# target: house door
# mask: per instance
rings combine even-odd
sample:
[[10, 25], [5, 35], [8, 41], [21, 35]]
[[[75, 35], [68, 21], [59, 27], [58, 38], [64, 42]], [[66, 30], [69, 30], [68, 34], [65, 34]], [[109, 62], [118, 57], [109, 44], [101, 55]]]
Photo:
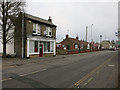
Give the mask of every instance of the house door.
[[39, 49], [39, 56], [42, 57], [43, 55], [43, 46], [44, 45], [40, 44]]

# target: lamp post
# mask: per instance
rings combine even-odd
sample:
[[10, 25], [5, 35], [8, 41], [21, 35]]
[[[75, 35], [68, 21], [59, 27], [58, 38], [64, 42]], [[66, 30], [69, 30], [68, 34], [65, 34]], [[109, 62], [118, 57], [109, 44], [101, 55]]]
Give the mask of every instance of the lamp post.
[[91, 24], [91, 51], [92, 49], [92, 40], [93, 42], [92, 37], [92, 28], [93, 24]]
[[102, 48], [101, 44], [102, 40], [102, 35], [100, 35], [100, 50]]
[[86, 26], [86, 43], [87, 41], [87, 32], [88, 26]]
[[93, 41], [92, 36], [92, 28], [93, 24], [91, 24], [91, 43]]

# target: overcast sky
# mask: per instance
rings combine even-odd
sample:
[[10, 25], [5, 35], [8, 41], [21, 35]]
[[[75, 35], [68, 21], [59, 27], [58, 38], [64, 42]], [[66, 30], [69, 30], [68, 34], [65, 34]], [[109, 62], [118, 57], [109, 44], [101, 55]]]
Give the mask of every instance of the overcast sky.
[[46, 2], [38, 1], [40, 2], [36, 1], [38, 0], [30, 2], [30, 0], [26, 0], [27, 4], [26, 8], [26, 12], [33, 15], [37, 16], [44, 19], [48, 19], [49, 16], [51, 16], [53, 23], [58, 26], [57, 29], [57, 42], [58, 42], [62, 41], [65, 37], [66, 34], [69, 34], [69, 36], [74, 38], [78, 35], [80, 40], [85, 40], [86, 35], [85, 37], [86, 32], [85, 31], [87, 25], [88, 27], [88, 41], [91, 41], [91, 23], [92, 25], [93, 23], [92, 32], [93, 41], [98, 42], [100, 41], [100, 35], [104, 36], [103, 37], [103, 40], [107, 39], [108, 40], [115, 40], [118, 38], [116, 37], [115, 36], [115, 32], [117, 31], [118, 27], [118, 3], [116, 2], [78, 2], [67, 2], [69, 1], [63, 2]]

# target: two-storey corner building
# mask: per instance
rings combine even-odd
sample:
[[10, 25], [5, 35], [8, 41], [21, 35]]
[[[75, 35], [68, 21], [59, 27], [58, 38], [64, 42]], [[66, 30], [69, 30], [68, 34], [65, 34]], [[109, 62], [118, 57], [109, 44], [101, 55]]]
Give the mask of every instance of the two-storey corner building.
[[38, 17], [33, 16], [25, 13], [21, 13], [17, 19], [17, 22], [15, 24], [15, 34], [14, 43], [15, 41], [14, 46], [16, 47], [14, 47], [16, 55], [24, 58], [26, 57], [28, 58], [34, 56], [41, 56], [39, 57], [46, 56], [51, 56], [56, 55], [56, 28], [57, 26], [52, 23], [52, 20], [50, 16], [48, 20], [42, 19]]

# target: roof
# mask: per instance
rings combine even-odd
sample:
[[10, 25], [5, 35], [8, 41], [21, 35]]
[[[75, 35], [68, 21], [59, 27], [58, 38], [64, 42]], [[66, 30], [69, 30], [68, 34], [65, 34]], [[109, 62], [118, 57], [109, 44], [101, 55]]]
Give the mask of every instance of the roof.
[[49, 21], [45, 19], [40, 18], [29, 14], [25, 13], [25, 17], [39, 22], [47, 24], [53, 26], [58, 27], [56, 25]]
[[[77, 38], [72, 38], [68, 37], [70, 38], [65, 39], [61, 42], [60, 43], [60, 44], [64, 44], [67, 39], [67, 43], [71, 42], [72, 43], [76, 44], [74, 43], [76, 43], [80, 45], [83, 44], [85, 46], [87, 46], [88, 42], [76, 39]], [[69, 41], [69, 42], [68, 42], [68, 41]]]

